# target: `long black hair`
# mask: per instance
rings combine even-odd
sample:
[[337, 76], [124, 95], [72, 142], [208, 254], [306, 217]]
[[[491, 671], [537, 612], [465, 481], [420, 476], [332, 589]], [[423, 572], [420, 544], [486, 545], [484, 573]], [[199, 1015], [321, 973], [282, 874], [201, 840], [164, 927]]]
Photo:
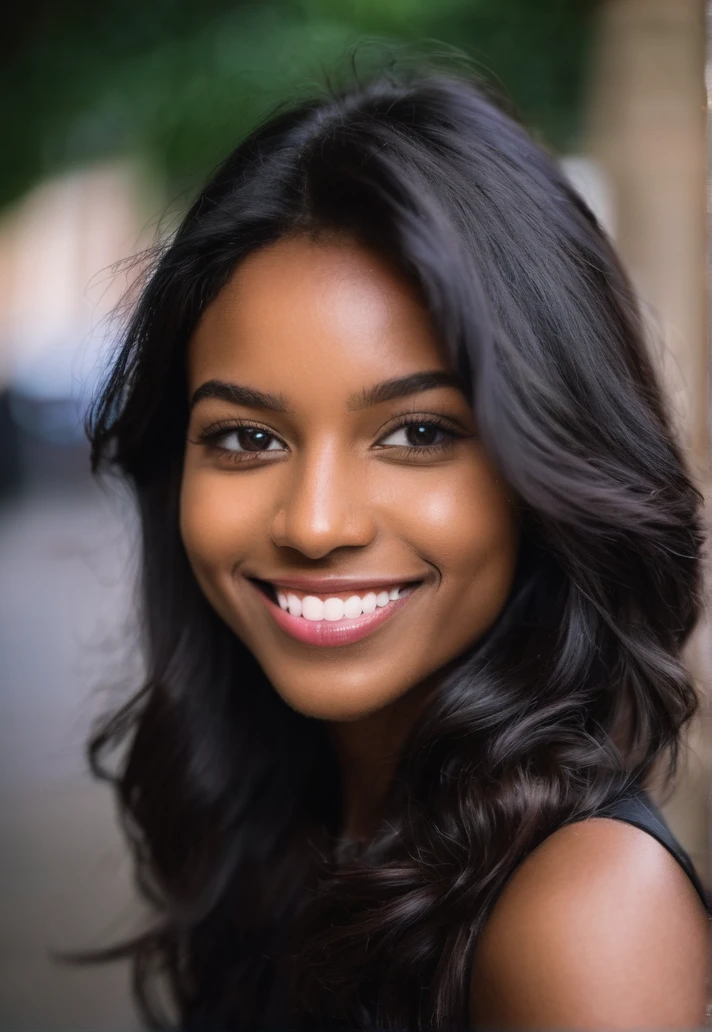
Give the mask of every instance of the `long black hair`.
[[[100, 725], [89, 746], [94, 772], [113, 781], [135, 858], [138, 886], [156, 910], [156, 927], [103, 955], [131, 954], [141, 1011], [148, 1023], [209, 1031], [287, 1027], [443, 1029], [466, 1026], [472, 951], [498, 893], [521, 860], [557, 827], [587, 816], [658, 772], [671, 785], [685, 728], [698, 702], [679, 654], [701, 611], [702, 499], [687, 470], [646, 347], [633, 291], [604, 232], [555, 161], [467, 72], [440, 70], [423, 61], [419, 67], [395, 68], [279, 106], [237, 146], [211, 178], [153, 264], [108, 377], [87, 419], [94, 471], [114, 468], [132, 485], [140, 513], [143, 545], [141, 616], [146, 676], [135, 697]], [[466, 387], [481, 438], [515, 498], [522, 524], [521, 551], [511, 593], [492, 628], [453, 666], [405, 745], [381, 826], [369, 845], [349, 851], [340, 840], [338, 769], [321, 723], [292, 711], [274, 691], [251, 653], [208, 605], [189, 566], [179, 533], [178, 501], [187, 419], [184, 356], [195, 323], [244, 257], [288, 234], [345, 233], [386, 256], [416, 286]], [[101, 758], [122, 742], [126, 753], [117, 774]], [[164, 978], [171, 989], [174, 1016], [163, 1013], [158, 988]]]

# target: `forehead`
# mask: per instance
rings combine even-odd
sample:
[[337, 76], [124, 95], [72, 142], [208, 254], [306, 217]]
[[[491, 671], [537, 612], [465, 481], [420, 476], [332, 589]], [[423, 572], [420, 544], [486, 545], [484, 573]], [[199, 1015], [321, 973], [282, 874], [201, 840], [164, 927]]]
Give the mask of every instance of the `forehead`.
[[332, 399], [374, 382], [426, 369], [448, 369], [448, 363], [434, 333], [428, 313], [414, 288], [379, 255], [348, 239], [315, 243], [303, 238], [284, 239], [249, 256], [236, 269], [225, 287], [207, 308], [188, 346], [188, 370], [191, 389], [210, 378], [234, 379], [271, 390], [281, 389], [289, 398], [320, 386]]

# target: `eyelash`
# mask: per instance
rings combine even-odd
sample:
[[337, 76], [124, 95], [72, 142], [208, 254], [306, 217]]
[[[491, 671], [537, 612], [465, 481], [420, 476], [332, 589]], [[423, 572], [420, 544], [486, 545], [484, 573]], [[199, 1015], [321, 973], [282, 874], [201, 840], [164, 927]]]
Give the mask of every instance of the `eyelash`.
[[[236, 464], [248, 463], [253, 465], [264, 460], [260, 457], [267, 452], [238, 452], [220, 446], [218, 441], [241, 429], [261, 430], [274, 440], [281, 440], [266, 427], [240, 419], [213, 423], [201, 432], [194, 443], [200, 443]], [[454, 447], [458, 441], [466, 437], [464, 433], [454, 430], [450, 424], [440, 417], [430, 414], [421, 418], [417, 416], [409, 416], [390, 428], [383, 436], [387, 437], [401, 429], [411, 426], [433, 426], [450, 437], [436, 445], [413, 446], [401, 445], [387, 447], [391, 450], [428, 455], [435, 453], [443, 453]]]

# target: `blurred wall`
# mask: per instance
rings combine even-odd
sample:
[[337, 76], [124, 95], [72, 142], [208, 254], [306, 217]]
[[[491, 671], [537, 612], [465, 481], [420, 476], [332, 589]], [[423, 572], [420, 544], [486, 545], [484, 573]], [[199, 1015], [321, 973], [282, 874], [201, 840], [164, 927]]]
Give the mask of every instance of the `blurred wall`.
[[[710, 505], [709, 442], [709, 354], [707, 328], [705, 211], [706, 183], [705, 9], [702, 0], [604, 0], [600, 5], [590, 93], [588, 148], [606, 176], [613, 207], [614, 234], [618, 249], [639, 291], [648, 325], [650, 347], [661, 371], [698, 485]], [[709, 689], [712, 678], [712, 646], [708, 614], [690, 644], [687, 655], [701, 693], [702, 709], [691, 731], [689, 760], [673, 799], [664, 808], [670, 823], [690, 851], [700, 872], [708, 875], [708, 788], [712, 763]]]
[[151, 242], [149, 218], [158, 199], [150, 193], [148, 176], [138, 160], [125, 158], [88, 165], [42, 181], [2, 214], [0, 227], [0, 385], [30, 382], [39, 390], [73, 393], [83, 376], [90, 377], [99, 358], [98, 345], [111, 332], [105, 321], [130, 282], [126, 274], [120, 274], [114, 266]]

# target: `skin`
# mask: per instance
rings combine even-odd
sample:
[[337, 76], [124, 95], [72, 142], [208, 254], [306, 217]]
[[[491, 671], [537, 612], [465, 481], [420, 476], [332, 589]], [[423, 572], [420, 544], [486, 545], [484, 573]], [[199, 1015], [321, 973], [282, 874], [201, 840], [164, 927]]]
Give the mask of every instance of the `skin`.
[[[373, 833], [402, 742], [449, 667], [494, 623], [513, 582], [520, 537], [516, 506], [477, 438], [475, 421], [463, 392], [449, 385], [355, 410], [348, 399], [378, 383], [416, 373], [451, 370], [414, 288], [383, 260], [346, 236], [319, 240], [286, 238], [245, 259], [204, 314], [188, 345], [188, 397], [210, 381], [239, 384], [285, 397], [289, 410], [282, 413], [206, 396], [192, 406], [187, 435], [180, 507], [181, 534], [196, 579], [212, 606], [255, 656], [275, 690], [295, 710], [328, 723], [342, 767], [345, 837], [365, 839]], [[525, 861], [509, 882], [490, 917], [474, 958], [471, 1008], [472, 1026], [600, 1028], [683, 1027], [702, 1023], [706, 921], [689, 882], [667, 852], [651, 837], [619, 822], [599, 819], [556, 832]], [[278, 627], [247, 575], [272, 580], [293, 574], [424, 580], [403, 610], [359, 642], [327, 648], [304, 645]], [[436, 431], [429, 441], [453, 440], [451, 447], [426, 452], [401, 424], [409, 418], [418, 426], [440, 415], [459, 437]], [[267, 434], [268, 451], [255, 449], [254, 431], [237, 433], [236, 419]], [[223, 439], [207, 444], [200, 436], [218, 421], [226, 424]]]
[[600, 1030], [609, 1029], [698, 1029], [705, 1023], [706, 977], [710, 924], [701, 901], [679, 864], [656, 839], [639, 829], [619, 821], [595, 818], [562, 828], [545, 840], [524, 862], [507, 883], [486, 924], [475, 952], [472, 974], [470, 1013], [475, 1028]]

